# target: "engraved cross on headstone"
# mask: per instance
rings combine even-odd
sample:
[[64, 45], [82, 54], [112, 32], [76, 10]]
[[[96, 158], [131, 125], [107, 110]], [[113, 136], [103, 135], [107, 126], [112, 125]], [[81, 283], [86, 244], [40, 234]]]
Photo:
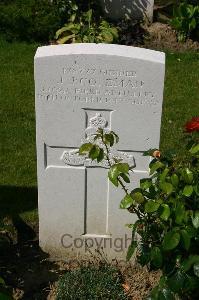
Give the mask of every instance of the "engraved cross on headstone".
[[[99, 163], [95, 160], [94, 161], [78, 154], [78, 149], [69, 149], [71, 150], [64, 151], [61, 158], [65, 165], [73, 168], [77, 168], [81, 167], [85, 168], [85, 193], [84, 230], [84, 234], [92, 236], [93, 235], [105, 236], [110, 234], [109, 229], [108, 219], [109, 209], [109, 182], [107, 178], [107, 172], [108, 164], [106, 159]], [[88, 122], [87, 127], [85, 130], [85, 139], [81, 142], [93, 142], [93, 137], [96, 132], [97, 128], [102, 128], [105, 132], [109, 132], [111, 128], [110, 119], [109, 122], [103, 116], [102, 110], [100, 113], [95, 111], [96, 112], [91, 112], [91, 116]], [[128, 162], [130, 166], [135, 166], [135, 161], [133, 156], [128, 153], [130, 152], [120, 151], [112, 148], [110, 153], [110, 157], [114, 157], [118, 159], [122, 159], [123, 161]], [[96, 191], [96, 187], [100, 193]], [[92, 113], [96, 115], [92, 116]]]

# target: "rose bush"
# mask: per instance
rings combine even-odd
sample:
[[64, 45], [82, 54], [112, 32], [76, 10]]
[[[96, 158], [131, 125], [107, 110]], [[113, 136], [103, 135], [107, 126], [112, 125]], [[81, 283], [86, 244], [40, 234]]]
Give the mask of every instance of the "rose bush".
[[[92, 143], [87, 143], [82, 145], [79, 150], [79, 154], [88, 156], [92, 160], [96, 159], [99, 162], [105, 159], [109, 165], [109, 170], [108, 175], [109, 179], [116, 187], [121, 186], [125, 193], [125, 195], [120, 204], [120, 209], [128, 209], [128, 212], [137, 214], [137, 221], [133, 224], [128, 225], [132, 228], [132, 242], [128, 250], [127, 257], [127, 261], [131, 258], [134, 252], [138, 261], [142, 266], [147, 265], [149, 269], [162, 269], [162, 275], [159, 284], [152, 292], [148, 299], [156, 300], [163, 299], [175, 299], [176, 295], [182, 299], [199, 299], [199, 292], [198, 288], [199, 284], [199, 149], [198, 132], [199, 118], [195, 117], [190, 121], [186, 123], [185, 128], [188, 133], [187, 141], [188, 147], [186, 158], [180, 160], [175, 154], [162, 154], [156, 149], [151, 149], [143, 154], [153, 156], [153, 158], [149, 166], [150, 170], [150, 177], [140, 180], [140, 186], [130, 192], [125, 184], [130, 183], [130, 174], [133, 168], [120, 160], [110, 157], [110, 150], [119, 139], [117, 135], [113, 132], [105, 133], [102, 128], [97, 130]], [[138, 234], [140, 238], [137, 239]]]

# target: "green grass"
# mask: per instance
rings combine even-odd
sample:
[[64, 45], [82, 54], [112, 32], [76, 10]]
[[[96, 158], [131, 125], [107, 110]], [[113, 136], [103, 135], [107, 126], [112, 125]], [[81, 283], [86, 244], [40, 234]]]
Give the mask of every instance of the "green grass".
[[[36, 188], [36, 169], [35, 124], [34, 99], [33, 60], [37, 45], [33, 44], [16, 43], [10, 44], [0, 39], [0, 56], [1, 60], [0, 87], [1, 114], [0, 119], [0, 168], [1, 172], [0, 183], [0, 214], [2, 215], [18, 213], [26, 219], [35, 219], [37, 215], [36, 210], [37, 197]], [[185, 122], [193, 116], [199, 114], [199, 54], [195, 53], [189, 53], [173, 54], [167, 53], [165, 90], [161, 134], [161, 149], [174, 148], [181, 152], [183, 148], [183, 143], [181, 140], [183, 133], [182, 127]]]
[[164, 150], [172, 148], [181, 154], [184, 150], [183, 133], [184, 129], [184, 125], [186, 121], [190, 119], [194, 116], [199, 115], [199, 53], [191, 53], [169, 54], [168, 52], [166, 63], [166, 73], [164, 97], [163, 113], [162, 117], [161, 136], [161, 149]]
[[0, 39], [0, 59], [1, 63], [0, 82], [0, 136], [0, 168], [1, 172], [0, 179], [0, 214], [6, 215], [9, 214], [13, 215], [18, 213], [25, 214], [25, 218], [35, 219], [36, 215], [37, 198], [36, 187], [36, 165], [35, 142], [35, 124], [34, 101], [33, 61], [33, 57], [37, 47], [36, 45], [29, 45], [20, 43], [9, 44]]
[[86, 300], [102, 299], [117, 300], [125, 300], [129, 299], [125, 294], [122, 285], [122, 281], [119, 273], [118, 275], [118, 270], [108, 265], [105, 265], [98, 268], [93, 266], [87, 267], [83, 267], [79, 269], [71, 271], [66, 272], [64, 276], [58, 281], [57, 295], [56, 300], [79, 300], [77, 299]]

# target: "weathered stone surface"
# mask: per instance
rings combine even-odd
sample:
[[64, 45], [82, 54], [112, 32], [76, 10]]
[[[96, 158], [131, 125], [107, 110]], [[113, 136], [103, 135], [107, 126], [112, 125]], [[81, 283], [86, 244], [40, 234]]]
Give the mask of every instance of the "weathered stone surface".
[[124, 210], [119, 209], [119, 204], [124, 195], [123, 191], [114, 187], [107, 179], [107, 166], [103, 161], [100, 165], [78, 156], [77, 150], [83, 140], [92, 138], [92, 134], [99, 126], [107, 131], [113, 130], [121, 137], [117, 148], [113, 149], [112, 154], [122, 158], [132, 165], [136, 164], [135, 170], [131, 175], [132, 183], [130, 188], [132, 189], [138, 185], [140, 178], [148, 175], [148, 157], [143, 157], [142, 152], [150, 148], [159, 147], [159, 141], [162, 105], [164, 80], [164, 70], [165, 58], [163, 53], [144, 49], [117, 45], [91, 44], [75, 44], [71, 45], [50, 46], [38, 48], [35, 58], [36, 121], [37, 137], [37, 159], [40, 235], [40, 244], [43, 249], [54, 256], [81, 255], [89, 253], [88, 248], [101, 249], [111, 258], [125, 258], [127, 247], [130, 242], [131, 231], [124, 224], [135, 222], [135, 216]]
[[151, 23], [153, 19], [153, 16], [154, 0], [100, 0], [100, 3], [102, 8], [105, 15], [111, 19], [115, 20], [126, 19], [143, 19], [147, 18]]

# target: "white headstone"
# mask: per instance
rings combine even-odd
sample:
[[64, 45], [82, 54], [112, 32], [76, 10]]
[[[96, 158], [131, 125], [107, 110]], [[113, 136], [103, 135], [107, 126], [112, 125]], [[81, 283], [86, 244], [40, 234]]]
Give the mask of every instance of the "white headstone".
[[120, 136], [120, 141], [115, 152], [131, 164], [137, 163], [132, 177], [131, 189], [137, 187], [140, 179], [148, 175], [148, 169], [149, 157], [142, 157], [142, 152], [150, 148], [159, 147], [159, 141], [162, 105], [164, 81], [165, 55], [160, 52], [144, 49], [125, 46], [98, 44], [73, 44], [71, 45], [48, 46], [38, 48], [35, 59], [36, 113], [38, 190], [39, 200], [40, 246], [47, 252], [54, 256], [63, 257], [73, 255], [89, 253], [88, 248], [101, 249], [111, 258], [118, 257], [125, 258], [127, 248], [130, 242], [131, 232], [124, 224], [135, 222], [135, 216], [126, 211], [119, 208], [119, 204], [124, 195], [123, 191], [114, 187], [107, 179], [107, 167], [104, 163], [100, 165], [78, 156], [77, 150], [83, 139], [91, 134], [99, 127], [109, 130], [113, 130]]
[[100, 3], [103, 11], [105, 15], [109, 18], [113, 20], [128, 19], [137, 20], [148, 19], [151, 23], [153, 19], [153, 16], [154, 0], [100, 0]]

